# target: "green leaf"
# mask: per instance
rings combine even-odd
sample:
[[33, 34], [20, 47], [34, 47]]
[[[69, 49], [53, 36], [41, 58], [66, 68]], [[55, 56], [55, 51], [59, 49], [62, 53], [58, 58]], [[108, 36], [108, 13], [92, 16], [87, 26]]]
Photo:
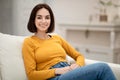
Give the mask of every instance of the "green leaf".
[[111, 6], [113, 5], [112, 1], [109, 1], [109, 3], [108, 1], [106, 5]]
[[103, 5], [106, 5], [104, 4], [106, 3], [101, 0], [99, 0], [99, 3]]

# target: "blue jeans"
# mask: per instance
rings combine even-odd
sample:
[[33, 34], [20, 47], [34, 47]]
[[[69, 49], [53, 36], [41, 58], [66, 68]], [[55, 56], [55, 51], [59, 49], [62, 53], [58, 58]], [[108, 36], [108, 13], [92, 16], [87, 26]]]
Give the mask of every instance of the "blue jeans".
[[[112, 71], [108, 65], [104, 63], [94, 63], [96, 64], [92, 64], [85, 66], [77, 68], [66, 73], [61, 75], [57, 75], [54, 77], [47, 80], [116, 80], [116, 79]], [[70, 65], [65, 62], [61, 62], [51, 67], [52, 68], [58, 68], [68, 66]]]

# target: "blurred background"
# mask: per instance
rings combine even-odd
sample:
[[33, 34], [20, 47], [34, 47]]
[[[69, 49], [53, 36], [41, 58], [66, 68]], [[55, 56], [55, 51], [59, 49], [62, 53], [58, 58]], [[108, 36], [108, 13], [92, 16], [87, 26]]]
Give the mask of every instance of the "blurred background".
[[28, 32], [27, 27], [28, 20], [30, 15], [31, 11], [36, 4], [41, 3], [46, 3], [51, 6], [55, 16], [56, 27], [55, 28], [55, 33], [59, 34], [60, 35], [68, 41], [71, 45], [75, 47], [75, 49], [82, 53], [86, 58], [91, 59], [98, 60], [115, 63], [120, 64], [120, 0], [0, 0], [0, 32], [7, 34], [15, 35], [20, 36], [27, 36], [32, 34]]

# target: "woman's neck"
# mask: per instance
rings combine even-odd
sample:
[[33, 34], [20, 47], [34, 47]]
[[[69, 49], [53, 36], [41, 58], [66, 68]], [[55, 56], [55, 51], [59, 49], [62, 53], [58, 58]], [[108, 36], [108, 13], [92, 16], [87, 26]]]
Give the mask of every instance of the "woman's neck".
[[34, 34], [36, 35], [34, 36], [36, 36], [41, 39], [48, 39], [49, 37], [50, 36], [46, 33], [41, 33], [43, 32], [39, 33], [38, 32]]

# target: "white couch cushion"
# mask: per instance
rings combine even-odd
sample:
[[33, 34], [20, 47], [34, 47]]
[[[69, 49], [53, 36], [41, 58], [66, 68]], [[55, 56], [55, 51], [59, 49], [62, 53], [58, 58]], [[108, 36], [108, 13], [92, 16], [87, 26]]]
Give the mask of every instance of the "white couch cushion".
[[10, 35], [6, 34], [0, 33], [0, 69], [1, 67], [0, 71], [1, 69], [2, 80], [27, 80], [24, 68], [24, 67], [21, 51], [22, 43], [24, 39], [24, 37]]

